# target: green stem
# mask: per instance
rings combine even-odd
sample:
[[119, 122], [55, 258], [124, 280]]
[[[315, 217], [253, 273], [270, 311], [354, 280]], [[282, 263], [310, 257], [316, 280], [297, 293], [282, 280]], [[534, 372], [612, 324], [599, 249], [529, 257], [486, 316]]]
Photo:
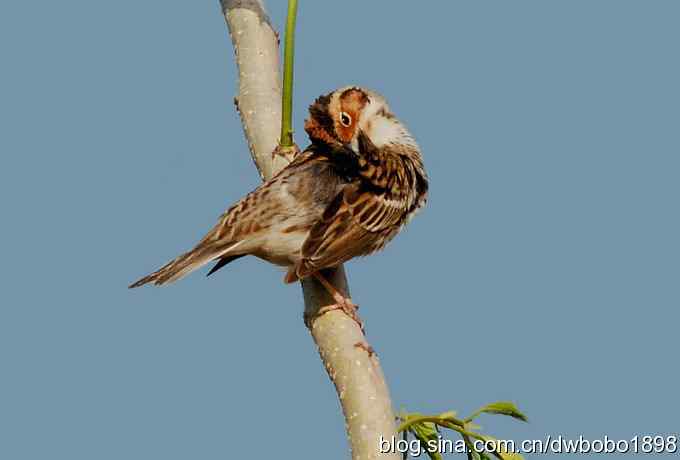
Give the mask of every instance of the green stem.
[[482, 435], [469, 431], [465, 429], [465, 423], [459, 419], [450, 417], [444, 418], [437, 416], [413, 416], [402, 422], [397, 429], [397, 433], [406, 431], [415, 424], [425, 422], [431, 422], [443, 427], [453, 430], [464, 436], [481, 440], [485, 439]]
[[449, 422], [447, 423], [442, 423], [441, 426], [456, 431], [462, 435], [463, 435], [480, 440], [484, 441], [485, 439], [483, 436], [477, 433], [471, 432], [464, 429], [459, 426]]
[[421, 416], [414, 416], [410, 417], [401, 423], [397, 429], [397, 432], [401, 432], [406, 430], [415, 424], [423, 422], [432, 422], [444, 426], [447, 422], [460, 427], [461, 428], [465, 427], [464, 426], [464, 422], [460, 420], [453, 418], [448, 419], [444, 420], [439, 416], [432, 416], [425, 415]]
[[297, 0], [289, 0], [285, 32], [284, 51], [284, 59], [282, 109], [282, 119], [280, 141], [280, 147], [292, 147], [294, 144], [293, 140], [292, 117], [293, 85], [294, 54], [295, 32], [295, 28], [297, 12]]
[[478, 410], [472, 414], [464, 420], [466, 423], [470, 423], [472, 421], [484, 411]]
[[473, 447], [472, 443], [469, 436], [465, 435], [461, 435], [467, 447], [467, 454], [468, 460], [473, 460], [474, 456], [472, 455]]

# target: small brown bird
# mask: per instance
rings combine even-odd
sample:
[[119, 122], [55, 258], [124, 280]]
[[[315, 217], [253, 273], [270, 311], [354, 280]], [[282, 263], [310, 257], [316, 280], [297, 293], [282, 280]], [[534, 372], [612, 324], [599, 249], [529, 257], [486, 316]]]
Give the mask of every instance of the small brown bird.
[[308, 276], [315, 276], [330, 291], [339, 307], [356, 319], [355, 306], [319, 274], [319, 270], [337, 266], [357, 256], [368, 255], [383, 248], [427, 201], [428, 181], [418, 145], [404, 125], [393, 115], [383, 97], [372, 91], [357, 87], [345, 87], [318, 98], [309, 108], [310, 116], [304, 124], [312, 144], [295, 157], [289, 165], [227, 210], [213, 229], [191, 250], [179, 256], [155, 272], [131, 284], [130, 288], [152, 283], [159, 285], [175, 281], [210, 262], [216, 261], [208, 276], [240, 256], [252, 255], [287, 268], [285, 282], [290, 283]]

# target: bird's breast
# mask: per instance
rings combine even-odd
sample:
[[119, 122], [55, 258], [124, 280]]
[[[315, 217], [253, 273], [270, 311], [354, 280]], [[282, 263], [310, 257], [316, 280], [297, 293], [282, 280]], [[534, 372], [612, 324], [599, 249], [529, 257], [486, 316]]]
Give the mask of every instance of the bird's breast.
[[261, 235], [256, 245], [257, 250], [252, 254], [276, 265], [285, 266], [293, 266], [301, 260], [301, 248], [309, 233], [311, 226], [309, 222], [288, 220], [275, 225], [266, 233]]

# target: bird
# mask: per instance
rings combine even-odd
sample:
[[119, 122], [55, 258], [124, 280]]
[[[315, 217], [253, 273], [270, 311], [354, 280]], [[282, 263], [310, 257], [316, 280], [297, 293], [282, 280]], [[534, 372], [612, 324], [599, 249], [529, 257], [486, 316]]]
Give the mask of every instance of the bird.
[[358, 321], [355, 304], [331, 285], [322, 273], [324, 269], [333, 268], [355, 257], [368, 255], [380, 250], [397, 235], [400, 231], [426, 203], [429, 183], [419, 146], [407, 128], [391, 111], [385, 98], [377, 92], [357, 86], [346, 86], [320, 96], [311, 104], [304, 128], [310, 140], [309, 146], [297, 154], [287, 166], [225, 211], [217, 223], [192, 249], [128, 286], [134, 288], [147, 284], [162, 285], [176, 281], [206, 264], [216, 262], [207, 275], [212, 274], [239, 257], [251, 255], [285, 268], [285, 283], [313, 276], [328, 290], [336, 303], [332, 308], [339, 308]]

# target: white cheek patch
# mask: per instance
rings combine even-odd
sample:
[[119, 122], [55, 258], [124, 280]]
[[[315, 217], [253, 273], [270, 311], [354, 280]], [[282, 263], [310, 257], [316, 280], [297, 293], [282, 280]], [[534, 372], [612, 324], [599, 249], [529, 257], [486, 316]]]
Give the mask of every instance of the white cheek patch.
[[376, 147], [380, 147], [399, 139], [403, 136], [402, 128], [391, 120], [383, 117], [377, 117], [371, 121], [368, 136]]
[[411, 134], [401, 122], [391, 114], [388, 105], [381, 96], [372, 92], [368, 92], [369, 96], [371, 102], [366, 106], [359, 120], [359, 127], [370, 139], [376, 147], [381, 148], [390, 144], [398, 144], [410, 146], [419, 151], [419, 147]]
[[367, 131], [368, 136], [375, 146], [379, 148], [389, 144], [397, 144], [410, 145], [417, 149], [418, 147], [414, 139], [408, 130], [400, 123], [396, 120], [383, 117], [376, 117], [370, 124]]

